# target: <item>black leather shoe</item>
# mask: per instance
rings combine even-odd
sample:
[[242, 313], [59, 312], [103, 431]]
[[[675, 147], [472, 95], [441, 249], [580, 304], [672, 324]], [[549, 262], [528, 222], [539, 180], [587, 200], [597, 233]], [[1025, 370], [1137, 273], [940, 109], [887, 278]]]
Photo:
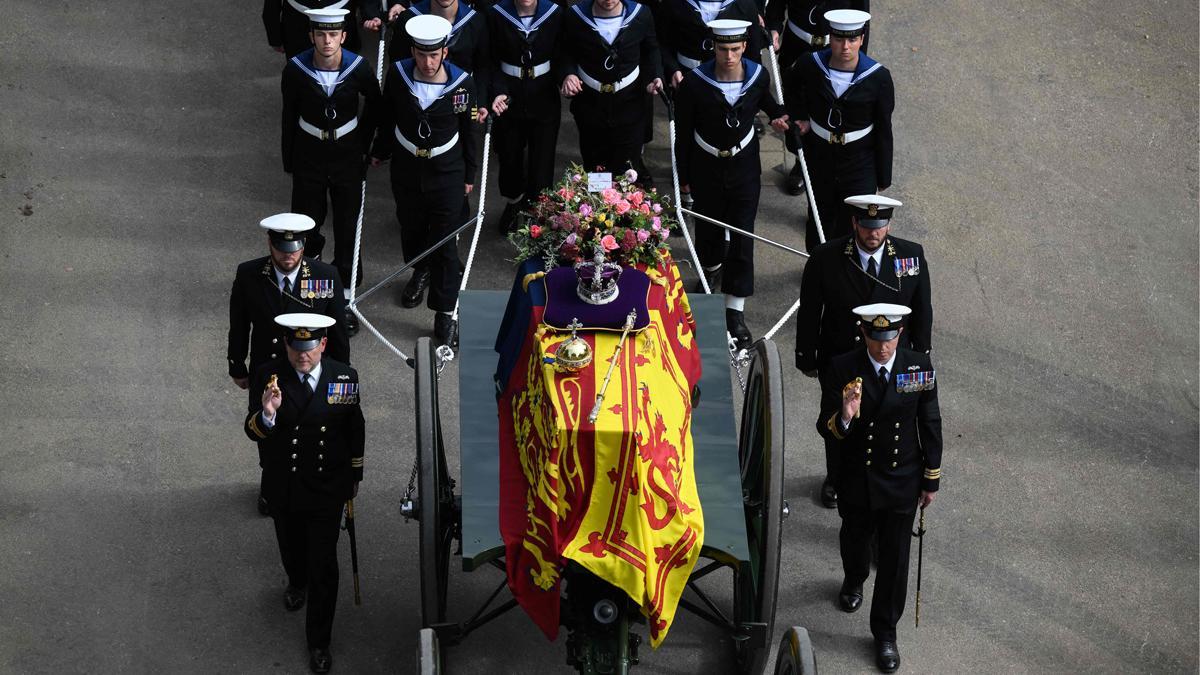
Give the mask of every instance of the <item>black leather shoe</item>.
[[304, 606], [306, 593], [304, 589], [294, 587], [289, 585], [285, 590], [284, 597], [284, 606], [287, 611], [292, 612], [299, 610]]
[[825, 482], [822, 484], [820, 497], [822, 505], [826, 508], [831, 509], [836, 508], [838, 499], [836, 489], [831, 482]]
[[346, 311], [344, 315], [344, 325], [347, 332], [348, 336], [353, 337], [359, 330], [359, 324], [357, 316], [352, 311]]
[[744, 312], [727, 308], [725, 312], [726, 318], [727, 329], [731, 336], [737, 340], [739, 348], [748, 348], [752, 341], [752, 336], [744, 321]]
[[414, 308], [421, 304], [430, 281], [430, 272], [427, 270], [415, 270], [402, 291], [401, 298], [401, 305], [406, 308]]
[[801, 166], [798, 159], [794, 164], [789, 174], [785, 180], [785, 187], [788, 194], [795, 196], [802, 195], [805, 191], [805, 184]]
[[[701, 271], [708, 283], [708, 286], [712, 294], [720, 293], [720, 285], [722, 277], [722, 268], [718, 267], [717, 269], [712, 271], [706, 270]], [[692, 292], [699, 294], [705, 293], [703, 286], [698, 279], [695, 285]]]
[[897, 671], [901, 660], [899, 655], [897, 643], [893, 641], [876, 641], [876, 651], [877, 665], [881, 672], [886, 673], [893, 673]]
[[452, 349], [456, 349], [458, 345], [457, 327], [457, 323], [450, 315], [440, 312], [435, 313], [434, 334], [435, 339], [439, 344], [448, 346]]
[[332, 657], [330, 651], [326, 648], [310, 648], [310, 668], [313, 673], [328, 673], [332, 666]]
[[842, 610], [848, 613], [856, 612], [861, 606], [863, 601], [862, 586], [858, 585], [853, 587], [849, 587], [844, 584], [839, 592], [839, 605]]
[[269, 516], [269, 506], [267, 501], [264, 496], [260, 493], [257, 500], [257, 509], [260, 515], [265, 516]]

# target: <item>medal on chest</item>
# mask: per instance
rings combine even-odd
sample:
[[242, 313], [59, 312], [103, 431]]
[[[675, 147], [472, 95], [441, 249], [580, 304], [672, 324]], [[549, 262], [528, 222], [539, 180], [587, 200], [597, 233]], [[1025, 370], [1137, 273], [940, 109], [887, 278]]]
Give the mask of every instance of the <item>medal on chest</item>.
[[895, 383], [897, 392], [902, 393], [909, 393], [930, 390], [934, 387], [936, 371], [933, 370], [929, 371], [922, 371], [911, 373], [897, 373], [895, 377]]
[[453, 111], [456, 115], [466, 111], [469, 103], [469, 96], [465, 88], [460, 88], [452, 94], [452, 101]]
[[332, 298], [334, 292], [332, 280], [322, 279], [301, 279], [299, 288], [300, 292], [300, 297], [308, 299], [325, 299]]
[[327, 402], [332, 405], [335, 404], [357, 404], [359, 401], [358, 383], [329, 383], [327, 391]]
[[909, 276], [917, 276], [920, 272], [920, 263], [919, 258], [914, 257], [910, 258], [898, 258], [894, 260], [895, 275], [899, 278]]

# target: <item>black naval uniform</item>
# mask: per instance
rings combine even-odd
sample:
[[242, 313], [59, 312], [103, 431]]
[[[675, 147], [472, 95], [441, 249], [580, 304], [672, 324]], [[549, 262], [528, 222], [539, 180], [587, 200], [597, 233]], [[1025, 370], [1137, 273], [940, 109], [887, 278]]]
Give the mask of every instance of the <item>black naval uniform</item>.
[[[822, 378], [822, 404], [817, 426], [819, 432], [837, 446], [841, 465], [837, 487], [839, 494], [838, 508], [842, 521], [839, 539], [845, 577], [843, 590], [861, 585], [868, 577], [871, 563], [870, 542], [878, 536], [878, 559], [870, 619], [871, 631], [877, 641], [896, 642], [896, 626], [906, 602], [912, 525], [920, 491], [937, 492], [941, 475], [942, 447], [941, 422], [934, 371], [928, 355], [902, 348], [898, 349], [884, 386], [864, 347], [834, 358]], [[863, 378], [860, 414], [846, 429], [841, 428], [842, 388], [857, 377]], [[900, 382], [904, 378], [925, 380], [917, 385]]]
[[646, 6], [633, 2], [622, 1], [622, 14], [618, 15], [620, 29], [611, 45], [601, 36], [592, 12], [592, 2], [584, 0], [569, 8], [564, 23], [563, 43], [555, 79], [559, 84], [569, 74], [577, 75], [583, 83], [581, 92], [573, 97], [570, 108], [579, 130], [580, 153], [586, 169], [593, 170], [599, 165], [616, 174], [632, 167], [641, 176], [647, 175], [640, 153], [649, 123], [650, 95], [644, 89], [649, 82], [661, 78], [661, 60], [652, 15]]
[[561, 118], [561, 104], [557, 84], [551, 71], [553, 59], [558, 51], [565, 10], [549, 0], [539, 0], [531, 17], [519, 17], [513, 0], [504, 0], [490, 8], [487, 14], [490, 35], [492, 72], [490, 80], [491, 89], [485, 102], [488, 106], [497, 96], [508, 95], [508, 108], [497, 119], [493, 128], [499, 165], [498, 181], [500, 194], [511, 201], [523, 196], [530, 201], [553, 183], [556, 145]]
[[[822, 377], [834, 357], [863, 346], [859, 317], [852, 310], [858, 306], [876, 303], [892, 303], [909, 307], [912, 311], [900, 336], [900, 346], [925, 354], [930, 352], [933, 315], [929, 271], [922, 247], [917, 243], [889, 236], [883, 244], [877, 281], [870, 278], [862, 267], [854, 237], [850, 235], [836, 239], [816, 248], [804, 269], [796, 327], [796, 368], [808, 373], [817, 372]], [[825, 446], [827, 481], [835, 486], [838, 482], [839, 452], [835, 444], [827, 440]], [[907, 275], [897, 277], [897, 260]]]
[[714, 42], [711, 29], [707, 25], [708, 21], [716, 19], [740, 20], [750, 22], [745, 57], [757, 59], [760, 52], [766, 44], [765, 37], [758, 23], [759, 13], [755, 0], [723, 0], [719, 10], [708, 20], [699, 0], [662, 0], [655, 9], [656, 24], [664, 75], [669, 80], [677, 70], [685, 75], [703, 63], [714, 59]]
[[[767, 29], [781, 34], [781, 42], [778, 60], [781, 75], [789, 71], [799, 58], [825, 48], [829, 43], [829, 26], [824, 17], [825, 12], [838, 9], [852, 9], [869, 12], [870, 0], [775, 0], [768, 4], [765, 18]], [[798, 147], [794, 134], [786, 134], [785, 139], [786, 148], [794, 155]], [[860, 53], [866, 54], [869, 35], [869, 22], [864, 28]]]
[[[359, 404], [358, 373], [352, 368], [326, 355], [320, 361], [321, 371], [314, 389], [305, 385], [286, 358], [271, 361], [256, 371], [250, 389], [258, 394], [243, 425], [246, 435], [265, 449], [264, 489], [271, 508], [281, 557], [291, 587], [307, 590], [306, 636], [309, 648], [329, 648], [338, 585], [337, 546], [343, 504], [352, 496], [354, 484], [363, 480], [364, 418]], [[276, 375], [283, 399], [270, 428], [262, 417], [261, 395], [271, 375]]]
[[[266, 256], [241, 263], [238, 267], [230, 296], [230, 324], [227, 346], [229, 376], [236, 378], [246, 378], [264, 363], [286, 355], [284, 336], [288, 330], [274, 322], [276, 316], [287, 313], [312, 313], [326, 315], [338, 321], [329, 331], [326, 355], [343, 362], [350, 362], [349, 340], [341, 322], [345, 313], [345, 301], [339, 276], [332, 266], [306, 257], [302, 259], [293, 289], [288, 294], [281, 291], [270, 256]], [[252, 401], [257, 401], [262, 391], [252, 395]], [[249, 368], [245, 363], [249, 351]]]
[[[464, 184], [475, 184], [479, 163], [475, 116], [475, 83], [470, 75], [449, 61], [442, 62], [449, 79], [440, 86], [440, 96], [423, 110], [417, 95], [420, 81], [415, 79], [413, 58], [394, 63], [389, 69], [384, 90], [387, 124], [381, 127], [372, 155], [380, 159], [391, 159], [391, 181], [405, 260], [411, 260], [463, 222], [466, 209]], [[426, 305], [434, 311], [452, 312], [457, 302], [461, 265], [456, 242], [451, 239], [428, 258], [431, 283]]]
[[[845, 197], [873, 193], [891, 186], [893, 149], [891, 118], [894, 107], [894, 89], [890, 71], [862, 53], [850, 85], [839, 97], [835, 95], [829, 68], [830, 50], [825, 49], [800, 58], [785, 78], [785, 102], [792, 122], [807, 120], [813, 125], [802, 138], [814, 194], [827, 241], [850, 233], [850, 217], [855, 209], [843, 203]], [[819, 243], [814, 219], [810, 213], [806, 228], [806, 249], [811, 252]]]
[[[340, 69], [335, 76], [314, 66], [314, 50], [311, 48], [289, 59], [284, 68], [281, 81], [282, 101], [281, 147], [284, 170], [292, 175], [291, 210], [314, 218], [317, 227], [308, 233], [307, 253], [317, 258], [323, 254], [325, 238], [319, 233], [327, 214], [327, 202], [331, 206], [334, 241], [333, 265], [338, 269], [343, 287], [351, 283], [355, 229], [361, 202], [361, 186], [365, 173], [365, 157], [378, 124], [382, 99], [372, 68], [361, 55], [342, 48]], [[330, 74], [333, 82], [331, 87], [322, 83], [322, 74]], [[363, 275], [359, 268], [359, 283]]]
[[311, 29], [310, 19], [304, 12], [309, 9], [346, 9], [350, 12], [345, 18], [345, 29], [347, 36], [343, 46], [350, 51], [359, 52], [361, 45], [356, 17], [358, 0], [306, 0], [303, 4], [294, 0], [264, 0], [262, 18], [267, 35], [269, 45], [273, 47], [283, 47], [285, 55], [290, 58], [311, 47], [310, 33]]
[[[304, 257], [300, 263], [293, 289], [287, 293], [281, 291], [270, 256], [244, 262], [238, 266], [230, 297], [230, 325], [227, 343], [228, 373], [233, 378], [246, 378], [264, 364], [286, 356], [285, 337], [288, 330], [274, 322], [276, 316], [287, 313], [313, 313], [326, 315], [338, 321], [329, 329], [326, 354], [348, 364], [350, 360], [349, 339], [342, 321], [346, 310], [342, 284], [336, 270], [330, 265]], [[250, 388], [249, 393], [251, 406], [260, 401], [261, 392]], [[259, 467], [266, 468], [264, 448], [259, 448]], [[260, 490], [260, 497], [266, 498], [265, 490]], [[245, 364], [249, 350], [249, 367]]]
[[[744, 78], [734, 103], [730, 104], [716, 78], [714, 61], [708, 61], [684, 77], [675, 100], [678, 139], [676, 151], [680, 183], [690, 186], [696, 211], [744, 230], [753, 231], [760, 193], [760, 167], [759, 145], [752, 121], [760, 109], [774, 120], [784, 115], [784, 110], [770, 95], [769, 74], [757, 63], [743, 57]], [[733, 296], [748, 297], [754, 292], [753, 242], [750, 238], [731, 233], [727, 248], [724, 229], [698, 220], [696, 232], [696, 244], [701, 265], [707, 268], [722, 264], [722, 292]]]

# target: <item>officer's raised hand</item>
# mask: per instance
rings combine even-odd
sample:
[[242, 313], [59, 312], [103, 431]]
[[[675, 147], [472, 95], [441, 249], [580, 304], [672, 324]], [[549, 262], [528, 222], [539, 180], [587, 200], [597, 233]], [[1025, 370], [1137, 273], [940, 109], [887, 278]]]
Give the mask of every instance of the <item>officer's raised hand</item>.
[[263, 414], [266, 419], [273, 419], [282, 402], [282, 393], [274, 377], [265, 388], [262, 397], [262, 402]]
[[841, 420], [843, 427], [848, 427], [852, 420], [858, 415], [860, 407], [861, 401], [862, 386], [861, 381], [853, 381], [845, 386], [842, 391], [843, 401], [842, 399]]
[[565, 97], [569, 98], [574, 96], [582, 91], [582, 83], [579, 77], [573, 74], [568, 74], [564, 79], [560, 88], [560, 93]]
[[663, 83], [661, 78], [656, 78], [648, 84], [646, 88], [647, 92], [651, 94], [655, 94], [660, 93], [663, 89]]
[[788, 124], [789, 118], [786, 114], [778, 118], [770, 121], [771, 126], [778, 131], [785, 132], [788, 130]]
[[491, 107], [492, 111], [498, 116], [502, 115], [507, 110], [508, 104], [508, 96], [503, 94], [502, 94], [495, 97]]

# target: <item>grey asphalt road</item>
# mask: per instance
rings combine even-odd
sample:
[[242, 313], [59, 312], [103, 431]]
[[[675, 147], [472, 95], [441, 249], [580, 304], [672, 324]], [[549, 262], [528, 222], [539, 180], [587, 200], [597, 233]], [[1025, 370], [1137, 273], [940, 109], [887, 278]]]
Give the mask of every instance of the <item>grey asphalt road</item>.
[[[898, 0], [877, 6], [872, 50], [894, 73], [897, 89], [895, 186], [887, 192], [905, 201], [893, 232], [924, 243], [934, 281], [935, 345], [946, 436], [944, 487], [929, 514], [921, 628], [913, 630], [911, 604], [899, 630], [904, 672], [1196, 672], [1198, 664], [1198, 415], [1197, 5], [1179, 0], [1043, 3]], [[0, 429], [0, 672], [304, 672], [302, 617], [281, 610], [283, 578], [269, 522], [254, 513], [255, 451], [239, 430], [245, 397], [224, 374], [227, 294], [234, 266], [266, 249], [256, 221], [288, 207], [289, 183], [278, 160], [278, 55], [267, 49], [254, 3], [58, 3], [8, 0], [0, 24], [0, 317]], [[358, 504], [365, 604], [351, 605], [346, 560], [333, 649], [338, 672], [411, 672], [418, 625], [416, 527], [400, 521], [396, 507], [412, 462], [412, 378], [394, 356], [364, 332], [353, 343], [368, 423], [367, 477]], [[808, 627], [823, 672], [871, 672], [867, 614], [842, 615], [832, 599], [840, 581], [836, 516], [813, 501], [824, 468], [815, 431], [816, 386], [790, 367], [787, 373], [789, 519], [786, 524], [778, 624]], [[451, 673], [563, 672], [563, 644], [550, 644], [516, 611], [450, 652]], [[683, 614], [662, 650], [643, 653], [644, 673], [728, 672], [728, 644], [704, 623]], [[760, 246], [758, 292], [748, 307], [750, 326], [761, 335], [798, 294], [800, 261]], [[385, 174], [371, 174], [364, 232], [369, 283], [399, 264], [400, 253]], [[781, 143], [772, 137], [762, 143], [766, 182], [758, 229], [797, 246], [803, 202], [779, 193]], [[399, 310], [392, 290], [364, 303], [368, 315], [405, 350], [432, 325], [427, 310]], [[512, 279], [507, 246], [489, 228], [471, 281], [476, 288], [506, 288]], [[465, 615], [500, 579], [488, 570], [453, 576], [451, 597]], [[457, 393], [453, 376], [444, 379], [445, 422], [453, 448]], [[668, 173], [664, 122], [648, 156], [660, 179]], [[563, 124], [560, 161], [569, 160], [576, 140], [569, 119]], [[785, 356], [794, 346], [790, 325], [776, 337]]]

